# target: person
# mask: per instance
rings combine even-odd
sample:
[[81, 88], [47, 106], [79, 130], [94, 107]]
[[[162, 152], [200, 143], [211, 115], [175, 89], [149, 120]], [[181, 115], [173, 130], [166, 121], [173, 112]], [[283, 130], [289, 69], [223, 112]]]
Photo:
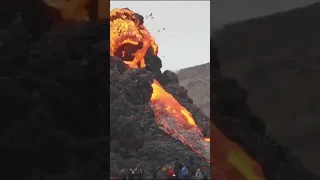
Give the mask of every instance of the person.
[[157, 179], [158, 168], [154, 167], [152, 171], [152, 173], [153, 179]]
[[195, 174], [195, 177], [198, 179], [202, 179], [203, 177], [203, 176], [201, 172], [200, 168], [198, 168]]
[[137, 166], [134, 170], [134, 172], [135, 176], [139, 179], [143, 179], [144, 172], [140, 167], [138, 164]]
[[192, 168], [194, 164], [194, 160], [193, 156], [190, 156], [189, 159], [189, 164]]
[[206, 168], [207, 167], [203, 167], [202, 170], [202, 177], [203, 175], [202, 179], [204, 180], [208, 180], [209, 178], [208, 179], [209, 173]]
[[120, 170], [120, 179], [125, 180], [127, 180], [129, 177], [129, 170], [130, 169], [124, 168]]
[[167, 172], [166, 176], [167, 174], [167, 179], [173, 179], [173, 178], [175, 174], [171, 167], [169, 166]]
[[193, 156], [189, 156], [188, 161], [189, 159], [189, 166], [190, 174], [194, 175], [195, 174], [194, 167], [194, 160]]
[[135, 174], [134, 170], [130, 168], [128, 174], [128, 179], [135, 179]]
[[187, 165], [183, 165], [183, 168], [181, 170], [181, 174], [183, 179], [189, 179], [189, 172], [186, 166]]
[[167, 173], [168, 170], [166, 166], [163, 166], [162, 169], [163, 172], [166, 173]]
[[175, 178], [179, 178], [180, 171], [182, 168], [180, 165], [180, 163], [178, 159], [179, 158], [176, 158], [174, 164], [173, 168], [175, 176]]

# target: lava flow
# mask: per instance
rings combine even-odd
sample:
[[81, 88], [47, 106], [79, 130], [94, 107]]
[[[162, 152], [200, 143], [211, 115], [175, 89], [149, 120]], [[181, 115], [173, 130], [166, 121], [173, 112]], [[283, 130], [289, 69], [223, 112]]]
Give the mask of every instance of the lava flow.
[[[115, 9], [110, 12], [110, 51], [111, 55], [116, 56], [123, 60], [131, 68], [146, 68], [145, 59], [147, 52], [151, 50], [154, 55], [157, 55], [158, 51], [158, 47], [155, 41], [143, 24], [143, 17], [127, 8], [122, 9]], [[153, 93], [151, 99], [152, 106], [155, 112], [156, 122], [163, 131], [193, 149], [194, 151], [208, 160], [210, 159], [210, 138], [204, 138], [202, 133], [196, 124], [191, 113], [178, 102], [171, 94], [164, 90], [162, 86], [155, 80], [153, 80], [152, 89], [153, 87]]]
[[197, 126], [192, 116], [192, 114], [181, 105], [178, 102], [170, 93], [166, 92], [155, 79], [152, 85], [153, 93], [151, 99], [152, 105], [155, 112], [156, 121], [160, 128], [173, 137], [179, 140], [186, 145], [190, 146], [193, 150], [204, 157], [208, 160], [210, 159], [210, 138], [204, 138], [200, 130]]
[[259, 163], [258, 163], [247, 155], [241, 147], [227, 139], [211, 121], [210, 133], [214, 140], [215, 144], [220, 146], [211, 146], [210, 148], [211, 156], [211, 160], [210, 164], [211, 172], [216, 179], [241, 180], [265, 180], [262, 169]]

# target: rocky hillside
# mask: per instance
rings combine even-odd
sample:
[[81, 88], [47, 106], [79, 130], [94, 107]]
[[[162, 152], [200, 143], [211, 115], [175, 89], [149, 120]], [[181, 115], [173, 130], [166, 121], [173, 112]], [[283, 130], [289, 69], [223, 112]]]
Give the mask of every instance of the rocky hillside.
[[320, 134], [320, 97], [318, 93], [320, 90], [320, 85], [319, 81], [320, 77], [320, 24], [318, 20], [320, 16], [320, 4], [314, 4], [304, 8], [295, 9], [291, 11], [279, 13], [269, 16], [236, 23], [227, 25], [221, 31], [217, 33], [217, 44], [222, 67], [222, 72], [224, 76], [235, 78], [239, 84], [247, 89], [250, 95], [248, 100], [253, 112], [259, 116], [266, 122], [268, 131], [273, 135], [283, 144], [289, 147], [294, 155], [297, 155], [304, 165], [310, 170], [319, 174], [319, 167], [320, 156], [316, 153], [320, 151], [320, 146], [317, 142]]
[[188, 90], [188, 94], [193, 100], [194, 104], [196, 104], [206, 115], [210, 117], [210, 63], [209, 63], [197, 66], [183, 69], [179, 71], [178, 70], [178, 75], [180, 83], [180, 85], [184, 87]]

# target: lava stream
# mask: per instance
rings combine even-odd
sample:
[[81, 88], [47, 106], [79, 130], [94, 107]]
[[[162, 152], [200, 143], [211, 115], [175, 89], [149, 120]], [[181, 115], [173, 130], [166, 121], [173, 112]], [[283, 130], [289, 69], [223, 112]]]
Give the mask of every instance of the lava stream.
[[247, 153], [240, 147], [236, 144], [231, 141], [221, 133], [217, 127], [211, 122], [210, 133], [213, 138], [215, 146], [210, 147], [211, 156], [211, 160], [210, 164], [211, 172], [214, 176], [215, 179], [242, 180], [265, 180], [264, 174], [260, 164], [247, 155]]
[[181, 105], [178, 102], [171, 94], [164, 90], [160, 84], [154, 79], [152, 86], [153, 92], [151, 99], [152, 105], [154, 109], [155, 113], [156, 121], [160, 128], [168, 134], [176, 139], [180, 140], [184, 144], [189, 146], [196, 152], [208, 160], [210, 159], [210, 138], [204, 138], [200, 130], [197, 126], [192, 116], [192, 114]]

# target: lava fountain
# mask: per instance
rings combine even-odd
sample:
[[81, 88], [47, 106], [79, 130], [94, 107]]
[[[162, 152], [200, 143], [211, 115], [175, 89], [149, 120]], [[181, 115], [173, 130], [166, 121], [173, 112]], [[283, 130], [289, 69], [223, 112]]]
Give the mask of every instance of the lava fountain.
[[[146, 54], [151, 52], [152, 54], [157, 55], [158, 51], [158, 46], [155, 41], [155, 40], [143, 24], [143, 17], [127, 8], [121, 9], [113, 9], [110, 13], [110, 55], [118, 57], [127, 64], [129, 68], [146, 68], [145, 60]], [[195, 121], [191, 113], [184, 107], [169, 93], [163, 88], [157, 80], [153, 80], [152, 89], [153, 87], [153, 93], [150, 101], [155, 113], [156, 123], [158, 124], [159, 128], [172, 137], [180, 141], [191, 148], [195, 152], [202, 156], [209, 161], [210, 157], [210, 138], [205, 138], [195, 122]]]

